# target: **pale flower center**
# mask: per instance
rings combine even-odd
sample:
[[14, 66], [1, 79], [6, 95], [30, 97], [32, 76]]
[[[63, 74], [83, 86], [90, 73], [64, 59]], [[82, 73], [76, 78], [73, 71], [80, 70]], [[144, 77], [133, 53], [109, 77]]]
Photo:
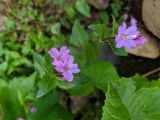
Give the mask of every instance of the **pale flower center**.
[[127, 40], [127, 35], [128, 34], [124, 33], [122, 34], [121, 34], [120, 38], [123, 40]]

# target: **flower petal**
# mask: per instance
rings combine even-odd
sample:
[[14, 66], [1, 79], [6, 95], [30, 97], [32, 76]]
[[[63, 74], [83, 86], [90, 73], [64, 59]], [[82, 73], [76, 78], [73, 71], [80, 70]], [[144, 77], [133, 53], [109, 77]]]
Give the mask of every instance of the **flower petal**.
[[125, 48], [128, 48], [126, 49], [131, 50], [132, 47], [131, 46], [126, 40], [123, 44], [124, 44]]
[[78, 69], [78, 64], [72, 64], [71, 68], [70, 69], [71, 72], [75, 73], [79, 73], [80, 71], [79, 67]]
[[115, 42], [117, 42], [121, 41], [120, 35], [118, 34], [115, 39]]
[[49, 53], [51, 57], [55, 59], [59, 56], [59, 52], [57, 48], [52, 48], [52, 49], [48, 51], [48, 55]]
[[63, 72], [63, 75], [65, 79], [69, 82], [71, 82], [73, 80], [73, 76], [71, 72], [67, 71], [68, 72]]
[[52, 65], [57, 66], [64, 66], [64, 63], [61, 61], [54, 60], [56, 61], [52, 62]]
[[66, 55], [68, 56], [65, 56], [64, 60], [64, 64], [67, 65], [73, 64], [74, 60], [74, 57], [70, 55]]
[[60, 49], [60, 51], [62, 51], [67, 50], [67, 46], [62, 46]]
[[60, 72], [64, 72], [64, 71], [63, 67], [59, 66], [57, 66], [55, 67], [56, 71]]
[[123, 41], [120, 41], [116, 43], [116, 48], [122, 48], [123, 44]]
[[118, 34], [119, 34], [123, 33], [126, 29], [126, 23], [123, 22], [121, 26], [120, 26], [118, 30]]
[[129, 27], [128, 28], [126, 31], [127, 34], [132, 35], [137, 35], [138, 37], [139, 33], [137, 30], [137, 27], [135, 26], [131, 26]]

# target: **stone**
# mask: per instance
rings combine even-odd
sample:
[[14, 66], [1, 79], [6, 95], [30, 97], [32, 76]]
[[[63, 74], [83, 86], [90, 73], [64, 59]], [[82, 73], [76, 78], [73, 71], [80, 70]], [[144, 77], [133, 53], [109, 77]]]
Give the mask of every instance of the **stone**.
[[148, 43], [147, 41], [144, 45], [141, 46], [138, 46], [135, 48], [129, 51], [126, 51], [129, 53], [134, 55], [148, 58], [152, 58], [152, 59], [156, 58], [160, 56], [160, 43], [156, 38], [149, 34], [141, 28], [139, 28], [140, 34], [148, 39]]
[[142, 17], [145, 24], [149, 31], [151, 31], [156, 37], [160, 38], [160, 16], [159, 18], [160, 14], [160, 0], [143, 0], [142, 13]]
[[88, 3], [93, 6], [97, 9], [106, 9], [107, 8], [109, 4], [109, 0], [87, 0]]

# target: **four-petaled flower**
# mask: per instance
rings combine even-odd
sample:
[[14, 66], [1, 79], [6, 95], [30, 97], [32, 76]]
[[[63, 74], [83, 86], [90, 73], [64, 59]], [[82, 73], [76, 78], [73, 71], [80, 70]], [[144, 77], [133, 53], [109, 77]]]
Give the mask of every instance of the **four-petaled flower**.
[[139, 32], [137, 31], [137, 27], [135, 26], [131, 26], [127, 28], [126, 23], [124, 23], [119, 27], [118, 32], [118, 34], [115, 39], [117, 49], [118, 48], [120, 48], [124, 46], [125, 47], [129, 50], [130, 50], [135, 47], [136, 47], [136, 43], [135, 39], [139, 36]]

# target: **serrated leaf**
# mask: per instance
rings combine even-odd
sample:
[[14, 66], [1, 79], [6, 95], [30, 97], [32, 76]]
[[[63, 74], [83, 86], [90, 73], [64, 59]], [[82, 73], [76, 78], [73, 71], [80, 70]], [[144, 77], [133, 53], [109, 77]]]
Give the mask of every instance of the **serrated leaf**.
[[160, 88], [153, 88], [155, 87], [148, 88], [144, 88], [136, 90], [136, 87], [135, 82], [130, 79], [122, 78], [122, 79], [117, 82], [117, 83], [110, 86], [108, 92], [106, 93], [106, 97], [105, 104], [103, 108], [103, 111], [102, 120], [159, 120], [160, 118]]
[[90, 7], [86, 2], [86, 0], [78, 0], [76, 3], [76, 7], [78, 11], [82, 14], [87, 17], [91, 17], [90, 12]]
[[88, 35], [84, 28], [81, 26], [79, 21], [77, 19], [74, 23], [72, 30], [72, 33], [70, 37], [70, 43], [71, 43], [77, 46], [81, 46], [88, 42]]

